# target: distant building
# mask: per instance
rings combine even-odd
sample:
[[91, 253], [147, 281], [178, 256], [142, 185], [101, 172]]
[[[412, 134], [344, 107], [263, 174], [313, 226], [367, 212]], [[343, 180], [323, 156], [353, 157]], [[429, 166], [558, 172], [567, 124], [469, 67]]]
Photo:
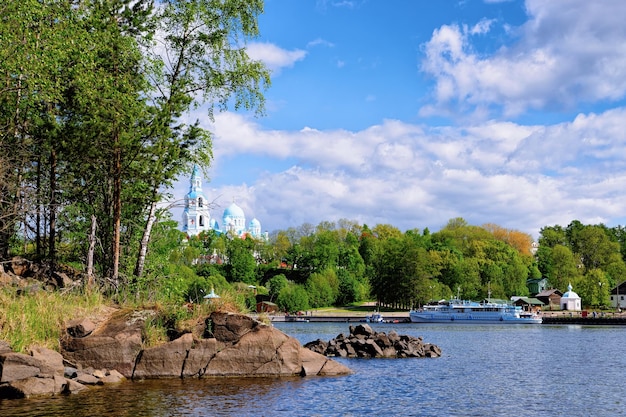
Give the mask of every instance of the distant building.
[[194, 166], [190, 180], [190, 187], [189, 191], [185, 197], [185, 206], [183, 212], [183, 223], [182, 230], [190, 236], [194, 236], [199, 234], [204, 231], [208, 231], [212, 230], [220, 234], [230, 234], [243, 238], [248, 235], [258, 239], [268, 239], [268, 232], [261, 232], [261, 224], [259, 220], [254, 218], [246, 226], [246, 219], [243, 210], [233, 202], [223, 211], [221, 227], [216, 218], [212, 218], [210, 214], [208, 200], [202, 190], [202, 179], [198, 167]]
[[580, 296], [572, 290], [572, 286], [570, 283], [568, 286], [568, 291], [562, 295], [560, 303], [562, 310], [574, 311], [578, 311], [582, 310], [581, 301]]
[[551, 310], [555, 309], [559, 309], [561, 305], [561, 300], [563, 293], [556, 289], [548, 289], [550, 290], [545, 290], [537, 294], [535, 297], [539, 300], [544, 303], [545, 308]]
[[547, 286], [547, 280], [546, 278], [543, 278], [539, 279], [528, 279], [526, 283], [528, 289], [530, 294], [534, 296], [546, 290]]
[[626, 303], [625, 299], [626, 293], [626, 280], [620, 284], [612, 289], [610, 297], [611, 306], [617, 308], [622, 308], [626, 307]]
[[536, 298], [528, 297], [517, 297], [513, 301], [513, 305], [522, 307], [522, 310], [525, 311], [533, 312], [541, 310], [544, 304], [544, 303]]

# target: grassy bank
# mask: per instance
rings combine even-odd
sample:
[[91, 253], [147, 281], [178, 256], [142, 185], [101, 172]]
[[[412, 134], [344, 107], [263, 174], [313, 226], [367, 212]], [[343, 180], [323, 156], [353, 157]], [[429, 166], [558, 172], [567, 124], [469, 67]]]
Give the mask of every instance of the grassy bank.
[[219, 300], [211, 304], [191, 304], [133, 301], [117, 302], [96, 291], [79, 291], [66, 293], [42, 291], [30, 294], [18, 294], [14, 288], [0, 289], [0, 340], [7, 341], [14, 351], [25, 353], [34, 346], [42, 346], [59, 351], [59, 339], [68, 321], [80, 318], [87, 318], [97, 324], [108, 318], [111, 312], [122, 309], [152, 309], [156, 314], [146, 324], [144, 335], [145, 346], [151, 346], [167, 341], [181, 333], [193, 331], [196, 323], [217, 309], [224, 311], [240, 311], [234, 295], [226, 294]]
[[95, 292], [80, 294], [61, 294], [57, 292], [40, 291], [33, 294], [18, 295], [14, 289], [1, 289], [0, 294], [0, 340], [8, 341], [14, 351], [23, 352], [35, 345], [43, 346], [57, 350], [60, 333], [65, 322], [71, 319], [82, 317], [94, 318], [102, 315], [111, 306], [100, 293]]

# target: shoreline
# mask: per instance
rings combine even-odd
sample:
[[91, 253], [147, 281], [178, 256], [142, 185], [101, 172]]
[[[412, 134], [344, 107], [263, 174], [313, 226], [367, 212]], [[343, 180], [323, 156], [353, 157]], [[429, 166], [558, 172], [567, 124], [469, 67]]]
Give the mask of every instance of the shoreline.
[[[596, 313], [588, 311], [579, 311], [575, 312], [565, 311], [549, 311], [540, 313], [543, 320], [541, 324], [547, 325], [560, 324], [597, 325], [626, 325], [626, 314], [615, 312], [606, 312]], [[306, 314], [296, 315], [276, 314], [267, 316], [272, 323], [277, 322], [338, 322], [359, 323], [368, 322], [366, 317], [372, 313], [328, 313], [316, 314], [313, 312], [307, 312]], [[411, 323], [409, 313], [405, 311], [391, 312], [381, 313], [383, 317], [383, 323]], [[257, 318], [260, 315], [253, 315]]]

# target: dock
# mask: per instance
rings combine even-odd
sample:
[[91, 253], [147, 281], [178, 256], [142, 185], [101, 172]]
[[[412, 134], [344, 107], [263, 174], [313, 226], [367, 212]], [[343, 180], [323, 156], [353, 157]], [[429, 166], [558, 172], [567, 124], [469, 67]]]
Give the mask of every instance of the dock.
[[[358, 314], [319, 314], [309, 313], [311, 314], [297, 315], [268, 315], [271, 322], [348, 322], [346, 323], [366, 322], [366, 313]], [[408, 312], [394, 312], [392, 313], [382, 313], [384, 322], [389, 323], [397, 323], [410, 322]]]
[[626, 325], [626, 317], [618, 316], [608, 316], [600, 317], [586, 316], [588, 317], [576, 316], [571, 317], [564, 315], [558, 316], [550, 316], [542, 318], [542, 324], [557, 324], [561, 325], [565, 324], [586, 325]]

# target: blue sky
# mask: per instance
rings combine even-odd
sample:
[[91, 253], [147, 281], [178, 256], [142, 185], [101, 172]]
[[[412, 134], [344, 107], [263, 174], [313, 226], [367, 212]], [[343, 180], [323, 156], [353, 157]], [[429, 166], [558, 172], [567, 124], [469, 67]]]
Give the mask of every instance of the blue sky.
[[[204, 185], [205, 195], [217, 205], [211, 214], [217, 218], [233, 200], [244, 209], [248, 221], [256, 216], [267, 231], [346, 218], [367, 225], [390, 224], [402, 229], [438, 230], [452, 218], [461, 217], [471, 224], [493, 223], [537, 236], [541, 226], [559, 224], [566, 227], [572, 220], [612, 226], [626, 224], [626, 24], [626, 3], [622, 0], [512, 0], [393, 0], [266, 0], [264, 13], [259, 20], [261, 36], [248, 44], [249, 56], [264, 62], [272, 70], [272, 85], [266, 92], [266, 115], [259, 118], [240, 112], [222, 112], [211, 123], [201, 109], [191, 115], [214, 133], [214, 161]], [[172, 192], [181, 199], [188, 190], [188, 178], [182, 178]], [[180, 209], [172, 213], [180, 221]]]

